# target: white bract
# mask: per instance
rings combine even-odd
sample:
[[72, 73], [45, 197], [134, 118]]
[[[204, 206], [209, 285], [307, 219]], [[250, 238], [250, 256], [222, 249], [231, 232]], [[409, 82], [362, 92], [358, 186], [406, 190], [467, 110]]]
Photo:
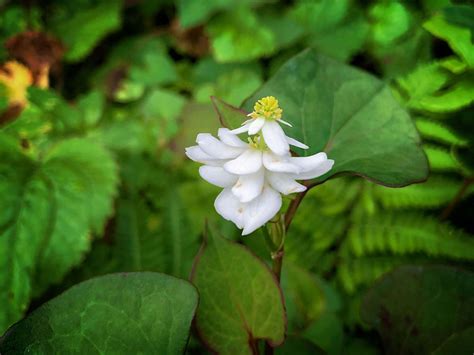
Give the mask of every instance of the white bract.
[[[218, 139], [207, 133], [198, 134], [196, 141], [198, 145], [186, 148], [186, 154], [190, 159], [203, 164], [198, 171], [203, 179], [223, 189], [215, 201], [215, 208], [222, 217], [233, 222], [238, 228], [243, 229], [242, 235], [250, 234], [275, 216], [281, 208], [282, 201], [281, 194], [286, 195], [303, 191], [307, 188], [296, 181], [316, 178], [326, 173], [332, 168], [334, 161], [327, 158], [326, 154], [322, 152], [308, 157], [292, 157], [288, 147], [278, 155], [269, 145], [263, 129], [268, 123], [262, 125], [262, 134], [249, 139], [248, 143], [242, 141], [236, 134], [242, 131], [231, 131], [225, 127], [218, 130]], [[285, 142], [304, 148], [308, 147], [285, 136]], [[277, 103], [271, 107], [281, 115], [281, 110], [278, 106], [278, 102], [273, 98]], [[273, 121], [282, 132], [281, 127]], [[260, 116], [253, 120], [259, 120]], [[279, 141], [275, 138], [273, 142]]]

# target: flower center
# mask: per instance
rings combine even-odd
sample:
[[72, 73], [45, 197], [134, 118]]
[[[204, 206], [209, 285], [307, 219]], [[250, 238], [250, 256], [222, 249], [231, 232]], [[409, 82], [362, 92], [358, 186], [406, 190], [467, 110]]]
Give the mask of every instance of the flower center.
[[256, 118], [262, 117], [269, 120], [276, 120], [282, 118], [282, 110], [279, 106], [278, 100], [274, 96], [269, 96], [261, 99], [256, 102], [254, 106], [254, 111], [249, 116], [255, 119]]
[[264, 141], [263, 136], [259, 135], [257, 135], [253, 137], [248, 137], [249, 146], [254, 149], [261, 150], [263, 150], [261, 151], [267, 150], [267, 146]]

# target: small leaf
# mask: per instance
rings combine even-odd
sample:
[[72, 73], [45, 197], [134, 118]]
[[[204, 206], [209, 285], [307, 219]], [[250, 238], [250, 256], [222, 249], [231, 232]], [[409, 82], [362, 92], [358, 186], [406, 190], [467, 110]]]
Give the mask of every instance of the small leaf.
[[435, 36], [444, 40], [447, 41], [450, 46], [471, 68], [474, 67], [474, 45], [472, 41], [471, 29], [463, 27], [447, 22], [442, 15], [435, 15], [423, 25], [425, 29]]
[[261, 24], [256, 14], [245, 8], [241, 8], [220, 16], [211, 21], [207, 27], [212, 43], [212, 50], [217, 61], [220, 62], [231, 62], [233, 61], [242, 62], [266, 56], [270, 54], [275, 50], [276, 44], [276, 40], [272, 31]]
[[464, 146], [468, 144], [468, 141], [460, 137], [449, 128], [441, 123], [429, 119], [421, 118], [416, 119], [416, 126], [421, 135], [426, 138], [438, 141], [438, 142], [460, 146]]
[[79, 61], [89, 54], [99, 41], [105, 37], [105, 36], [119, 27], [121, 22], [121, 2], [116, 0], [111, 0], [94, 6], [88, 9], [77, 10], [72, 17], [62, 17], [53, 20], [53, 31], [66, 45], [68, 50], [65, 55], [65, 59], [71, 62], [75, 62]]
[[108, 354], [129, 354], [133, 353], [152, 354], [182, 354], [185, 349], [193, 316], [197, 305], [198, 295], [194, 287], [185, 281], [162, 274], [148, 272], [144, 273], [133, 273], [113, 274], [92, 279], [74, 286], [62, 294], [38, 308], [25, 319], [13, 326], [0, 340], [0, 352], [5, 355], [23, 353], [46, 354], [63, 354], [72, 353], [91, 354], [95, 353]]
[[102, 115], [104, 109], [105, 101], [104, 95], [99, 91], [94, 90], [90, 92], [86, 95], [80, 98], [78, 102], [78, 106], [82, 114], [85, 127], [92, 127], [98, 123]]
[[[200, 0], [178, 0], [177, 6], [181, 26], [185, 28], [197, 25], [202, 23], [210, 17], [214, 13], [220, 10], [224, 10], [236, 6], [232, 0], [209, 0], [204, 2]], [[264, 1], [265, 0], [240, 0], [238, 5], [247, 6]]]
[[393, 186], [402, 186], [425, 179], [428, 172], [427, 161], [420, 147], [420, 140], [408, 113], [400, 107], [393, 97], [389, 87], [374, 77], [351, 67], [319, 55], [313, 50], [306, 50], [288, 61], [264, 86], [245, 102], [243, 107], [250, 112], [255, 101], [270, 94], [278, 99], [283, 110], [283, 118], [293, 124], [293, 128], [285, 128], [287, 134], [311, 146], [308, 151], [297, 150], [298, 154], [309, 155], [323, 150], [336, 162], [332, 170], [316, 181], [323, 181], [338, 173], [350, 173], [363, 176], [378, 183]]
[[451, 56], [441, 60], [440, 64], [443, 68], [447, 69], [453, 73], [456, 74], [460, 74], [464, 72], [468, 68], [467, 64], [455, 56]]
[[428, 111], [438, 113], [442, 113], [456, 111], [468, 106], [474, 102], [474, 82], [472, 74], [471, 76], [464, 76], [447, 89], [431, 96], [422, 97], [419, 101], [419, 108]]
[[369, 15], [372, 21], [371, 29], [373, 40], [377, 45], [384, 46], [390, 45], [409, 30], [412, 19], [410, 13], [403, 4], [397, 1], [388, 1], [374, 4], [369, 11]]
[[[404, 266], [388, 274], [377, 283], [373, 287], [365, 296], [361, 308], [361, 313], [363, 320], [375, 328], [380, 334], [384, 343], [386, 352], [390, 354], [429, 354], [461, 332], [473, 326], [474, 312], [474, 273], [443, 266]], [[473, 350], [474, 342], [472, 337], [465, 340], [470, 344], [469, 349]], [[463, 352], [448, 352], [444, 354], [455, 354]]]
[[424, 145], [424, 150], [428, 158], [429, 163], [431, 171], [458, 171], [461, 167], [460, 165], [448, 150], [442, 147], [429, 144]]
[[231, 105], [230, 105], [216, 97], [211, 97], [211, 100], [216, 111], [219, 119], [222, 125], [226, 127], [234, 129], [239, 127], [247, 118], [247, 112], [239, 109]]
[[398, 85], [404, 92], [407, 98], [407, 106], [416, 109], [422, 109], [420, 102], [422, 100], [426, 97], [432, 96], [446, 84], [451, 77], [450, 73], [442, 68], [438, 62], [426, 64], [421, 65], [415, 70], [409, 74], [397, 80]]
[[206, 241], [196, 259], [192, 279], [200, 294], [200, 301], [195, 320], [200, 335], [203, 340], [212, 350], [222, 354], [252, 354], [256, 346], [256, 339], [265, 339], [275, 345], [281, 344], [284, 340], [286, 320], [282, 294], [272, 273], [264, 263], [242, 246], [209, 232]]

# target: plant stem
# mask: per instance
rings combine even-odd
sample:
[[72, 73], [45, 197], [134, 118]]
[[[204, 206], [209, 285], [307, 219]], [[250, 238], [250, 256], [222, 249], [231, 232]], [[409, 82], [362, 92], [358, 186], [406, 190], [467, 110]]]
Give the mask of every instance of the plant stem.
[[276, 255], [272, 256], [272, 270], [279, 283], [280, 283], [281, 277], [281, 273], [283, 261], [284, 251], [284, 247], [283, 245], [279, 251], [278, 251]]
[[[272, 263], [272, 270], [279, 284], [281, 280], [281, 275], [284, 253], [284, 245], [286, 234], [297, 210], [306, 193], [310, 189], [309, 188], [305, 191], [298, 194], [291, 202], [285, 214], [276, 216], [278, 217], [269, 224], [267, 231], [267, 237], [266, 239], [271, 251]], [[265, 345], [265, 355], [274, 355], [274, 348], [267, 342]]]
[[289, 227], [298, 208], [304, 197], [309, 190], [309, 187], [308, 189], [298, 194], [291, 202], [285, 214], [285, 230], [288, 231]]
[[443, 220], [447, 219], [450, 215], [456, 206], [460, 201], [466, 192], [470, 184], [474, 182], [474, 177], [470, 177], [465, 179], [460, 189], [448, 206], [444, 209], [440, 217]]

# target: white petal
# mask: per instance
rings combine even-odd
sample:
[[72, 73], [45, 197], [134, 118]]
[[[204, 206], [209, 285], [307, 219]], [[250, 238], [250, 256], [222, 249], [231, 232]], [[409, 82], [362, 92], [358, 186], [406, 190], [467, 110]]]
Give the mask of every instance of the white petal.
[[322, 152], [306, 157], [292, 157], [288, 160], [292, 163], [300, 167], [300, 172], [307, 172], [312, 170], [316, 168], [322, 163], [326, 161], [327, 161], [327, 157], [326, 153]]
[[312, 179], [320, 176], [328, 172], [332, 168], [334, 164], [334, 160], [330, 159], [327, 159], [319, 164], [318, 166], [306, 172], [302, 172], [293, 176], [294, 178], [299, 180]]
[[219, 187], [229, 187], [235, 184], [238, 180], [238, 176], [231, 174], [226, 171], [221, 167], [212, 166], [204, 165], [199, 168], [199, 173], [202, 178], [210, 183]]
[[253, 174], [244, 175], [240, 176], [237, 182], [232, 189], [233, 194], [243, 203], [249, 202], [261, 194], [264, 182], [264, 169], [260, 169], [260, 170]]
[[196, 141], [201, 149], [207, 154], [213, 158], [222, 159], [232, 159], [236, 157], [244, 151], [240, 148], [230, 146], [222, 142], [208, 133], [200, 133], [197, 137]]
[[266, 144], [275, 154], [279, 155], [283, 155], [289, 152], [289, 145], [287, 141], [283, 130], [280, 126], [276, 121], [265, 121], [265, 124], [262, 129], [263, 136]]
[[245, 148], [249, 145], [248, 144], [244, 142], [236, 135], [232, 133], [229, 129], [225, 128], [219, 128], [218, 132], [218, 136], [221, 141], [226, 144], [230, 146], [235, 147]]
[[262, 152], [255, 149], [249, 148], [242, 154], [239, 157], [224, 164], [224, 169], [230, 173], [241, 175], [250, 174], [257, 172], [261, 168], [262, 164]]
[[251, 122], [248, 131], [248, 133], [249, 135], [253, 135], [257, 133], [261, 130], [265, 123], [265, 119], [261, 117], [257, 117], [259, 118], [254, 119], [252, 123]]
[[269, 186], [265, 186], [261, 195], [256, 198], [245, 206], [244, 215], [244, 229], [241, 235], [246, 235], [251, 233], [263, 225], [275, 216], [281, 208], [282, 202], [281, 195]]
[[[250, 124], [251, 123], [244, 123], [241, 127], [231, 130], [230, 132], [234, 134], [240, 134], [248, 131]], [[246, 122], [248, 122], [247, 120]]]
[[287, 141], [290, 145], [295, 146], [299, 148], [306, 149], [310, 148], [309, 147], [303, 143], [302, 143], [297, 140], [290, 137], [286, 137]]
[[185, 150], [185, 154], [192, 160], [201, 163], [216, 166], [222, 166], [225, 162], [225, 160], [219, 160], [212, 157], [207, 154], [198, 146], [190, 146], [192, 147], [187, 147]]
[[277, 119], [277, 121], [286, 125], [290, 127], [293, 127], [290, 123], [281, 119]]
[[198, 146], [193, 146], [185, 148], [185, 154], [192, 160], [197, 162], [201, 162], [205, 160], [212, 160], [213, 158], [207, 154]]
[[289, 154], [282, 156], [277, 155], [268, 151], [263, 153], [263, 163], [266, 169], [274, 172], [295, 173], [295, 174], [299, 173], [301, 169], [295, 164], [292, 164], [290, 161], [291, 158]]
[[293, 193], [301, 192], [306, 190], [305, 186], [298, 183], [294, 179], [290, 174], [280, 173], [275, 173], [269, 172], [265, 175], [267, 180], [274, 189], [286, 195]]
[[216, 210], [224, 219], [229, 220], [236, 224], [239, 229], [243, 228], [244, 214], [244, 206], [232, 193], [230, 188], [225, 188], [217, 197], [215, 201], [214, 206]]

